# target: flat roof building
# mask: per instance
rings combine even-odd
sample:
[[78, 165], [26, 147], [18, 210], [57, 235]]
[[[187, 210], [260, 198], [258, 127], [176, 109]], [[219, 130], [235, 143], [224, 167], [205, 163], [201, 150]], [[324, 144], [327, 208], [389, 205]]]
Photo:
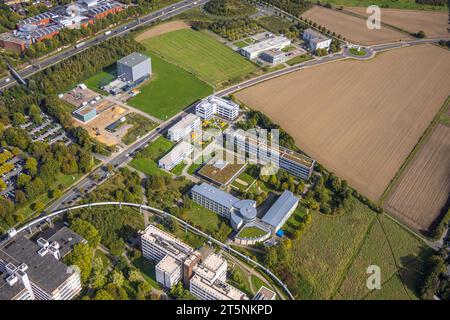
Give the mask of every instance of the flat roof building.
[[246, 294], [225, 282], [218, 280], [211, 284], [206, 280], [197, 274], [191, 278], [190, 283], [190, 292], [200, 300], [250, 300]]
[[7, 272], [11, 278], [17, 278], [16, 281], [20, 281], [28, 291], [32, 299], [45, 300], [68, 300], [78, 295], [81, 290], [81, 283], [79, 274], [60, 261], [61, 257], [59, 250], [59, 243], [55, 241], [49, 242], [43, 238], [39, 238], [36, 243], [22, 236], [21, 237], [13, 238], [0, 247], [0, 272]]
[[135, 52], [117, 61], [117, 71], [118, 77], [124, 80], [124, 81], [135, 82], [144, 78], [149, 77], [152, 73], [151, 61], [150, 57], [149, 57], [137, 52]]
[[215, 96], [211, 96], [201, 101], [201, 102], [196, 105], [196, 115], [205, 120], [209, 120], [215, 115], [224, 118], [228, 120], [233, 121], [238, 117], [240, 108], [238, 104], [237, 104], [232, 101], [228, 100]]
[[97, 116], [97, 110], [95, 105], [94, 105], [87, 104], [79, 108], [72, 113], [75, 118], [85, 123], [88, 122], [93, 119]]
[[284, 224], [296, 208], [299, 200], [291, 191], [285, 190], [279, 197], [263, 217], [262, 221], [270, 225], [273, 229], [273, 233], [276, 233]]
[[199, 117], [193, 114], [188, 114], [179, 121], [168, 130], [168, 136], [170, 140], [175, 141], [180, 141], [186, 136], [195, 132], [201, 128], [201, 121]]
[[172, 170], [175, 167], [191, 154], [194, 149], [190, 143], [183, 141], [181, 141], [165, 155], [158, 161], [158, 166], [168, 171]]
[[253, 300], [275, 300], [276, 296], [276, 293], [269, 289], [262, 285], [254, 297]]
[[261, 59], [274, 65], [284, 62], [287, 60], [286, 55], [286, 53], [280, 50], [271, 49], [263, 52], [260, 54]]
[[332, 39], [323, 35], [320, 33], [310, 28], [304, 30], [302, 39], [306, 41], [308, 46], [312, 52], [314, 52], [318, 49], [329, 49]]
[[247, 58], [251, 60], [256, 58], [265, 51], [271, 50], [272, 49], [276, 49], [280, 50], [290, 45], [291, 44], [291, 40], [284, 36], [274, 36], [267, 39], [261, 41], [242, 48], [240, 49], [240, 53]]
[[182, 276], [182, 262], [176, 259], [169, 255], [166, 255], [155, 267], [156, 281], [162, 285], [167, 288], [171, 288], [181, 280]]
[[6, 272], [2, 273], [0, 270], [0, 300], [31, 300], [31, 296], [30, 293], [21, 281], [16, 277], [12, 277]]

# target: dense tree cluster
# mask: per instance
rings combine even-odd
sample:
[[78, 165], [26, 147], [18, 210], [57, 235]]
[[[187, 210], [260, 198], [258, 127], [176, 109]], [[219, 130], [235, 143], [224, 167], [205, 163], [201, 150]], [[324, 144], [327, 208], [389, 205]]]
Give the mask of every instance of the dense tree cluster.
[[248, 15], [252, 14], [255, 10], [253, 7], [246, 3], [242, 0], [212, 0], [204, 5], [204, 9], [209, 13], [213, 14], [213, 15], [230, 17], [233, 16], [239, 16]]
[[210, 25], [210, 29], [214, 32], [225, 38], [230, 41], [234, 41], [248, 36], [253, 35], [263, 30], [255, 21], [247, 17], [235, 19], [225, 20], [220, 20], [215, 22]]
[[265, 0], [265, 2], [277, 7], [295, 16], [299, 16], [299, 15], [313, 6], [313, 4], [311, 1], [303, 0]]
[[444, 252], [434, 254], [426, 260], [425, 265], [424, 272], [423, 281], [420, 287], [420, 294], [422, 299], [432, 300], [439, 287], [441, 292], [449, 298], [448, 279], [443, 275], [446, 270], [446, 264], [444, 258], [446, 253]]
[[429, 5], [440, 6], [444, 6], [447, 2], [446, 0], [416, 0], [416, 3]]

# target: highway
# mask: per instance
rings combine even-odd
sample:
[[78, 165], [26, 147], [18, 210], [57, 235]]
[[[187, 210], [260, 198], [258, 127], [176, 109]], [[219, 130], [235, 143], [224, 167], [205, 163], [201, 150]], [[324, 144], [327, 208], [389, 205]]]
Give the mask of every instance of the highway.
[[[74, 47], [55, 54], [38, 62], [38, 65], [29, 65], [20, 70], [16, 70], [21, 77], [25, 79], [36, 73], [57, 63], [79, 53], [108, 39], [121, 35], [125, 35], [134, 29], [139, 27], [148, 25], [159, 20], [167, 20], [177, 15], [194, 7], [199, 6], [209, 1], [207, 0], [200, 0], [196, 1], [192, 0], [186, 0], [171, 5], [146, 15], [124, 24], [114, 29], [107, 35], [103, 32], [85, 41], [84, 45], [78, 48]], [[10, 75], [0, 79], [0, 91], [18, 84], [17, 81]]]

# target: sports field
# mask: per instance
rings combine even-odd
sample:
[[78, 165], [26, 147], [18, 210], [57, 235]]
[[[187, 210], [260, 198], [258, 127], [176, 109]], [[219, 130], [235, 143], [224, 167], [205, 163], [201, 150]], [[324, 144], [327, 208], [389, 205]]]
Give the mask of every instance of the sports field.
[[336, 10], [333, 10], [318, 6], [313, 7], [301, 15], [301, 16], [318, 24], [325, 27], [331, 31], [336, 33], [355, 43], [365, 45], [372, 45], [384, 43], [395, 42], [402, 40], [412, 40], [413, 37], [399, 31], [383, 26], [379, 29], [368, 29], [366, 23], [366, 19], [359, 18]]
[[182, 29], [147, 39], [141, 41], [148, 50], [155, 53], [161, 57], [193, 74], [202, 80], [216, 87], [229, 80], [240, 78], [256, 70], [257, 66], [250, 62], [237, 53], [205, 33], [188, 29]]
[[399, 184], [392, 193], [385, 207], [385, 209], [392, 213], [401, 220], [415, 229], [427, 233], [439, 219], [440, 215], [447, 210], [448, 199], [450, 192], [450, 127], [441, 124], [434, 128], [432, 133], [401, 178]]
[[370, 61], [342, 61], [309, 68], [265, 82], [239, 92], [236, 96], [247, 105], [266, 114], [293, 136], [298, 146], [324, 166], [349, 182], [349, 184], [373, 200], [378, 200], [385, 189], [449, 95], [450, 81], [450, 52], [432, 45], [420, 45], [385, 52]]
[[[448, 12], [419, 11], [415, 10], [403, 10], [382, 8], [381, 11], [382, 22], [412, 33], [416, 33], [421, 30], [424, 31], [427, 37], [448, 37], [450, 34], [448, 30], [449, 25], [448, 22]], [[369, 16], [366, 12], [366, 8], [354, 7], [344, 9], [363, 16]]]
[[207, 84], [201, 81], [188, 72], [168, 62], [149, 52], [144, 53], [152, 58], [152, 69], [153, 73], [150, 80], [138, 88], [142, 92], [131, 99], [126, 103], [160, 119], [165, 120], [173, 116], [194, 102], [212, 93], [213, 89]]

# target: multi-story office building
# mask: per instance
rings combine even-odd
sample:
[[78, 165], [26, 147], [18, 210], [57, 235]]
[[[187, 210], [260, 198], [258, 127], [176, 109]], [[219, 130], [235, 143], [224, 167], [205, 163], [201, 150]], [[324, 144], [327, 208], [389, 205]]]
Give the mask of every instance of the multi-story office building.
[[187, 157], [191, 154], [194, 149], [192, 145], [191, 144], [184, 141], [179, 142], [174, 148], [158, 161], [158, 166], [164, 169], [169, 171], [171, 170], [180, 163]]
[[195, 250], [178, 239], [150, 224], [144, 231], [140, 233], [141, 245], [142, 253], [144, 257], [156, 263], [156, 277], [158, 282], [164, 286], [170, 288], [182, 279], [182, 267], [184, 262]]
[[181, 141], [184, 137], [197, 131], [201, 128], [201, 121], [199, 117], [193, 114], [188, 114], [168, 130], [168, 136], [170, 140], [175, 141]]
[[199, 299], [204, 300], [248, 300], [248, 296], [239, 290], [226, 283], [227, 261], [217, 254], [212, 253], [205, 258], [194, 270], [194, 275], [190, 281], [190, 292]]
[[307, 29], [303, 31], [303, 39], [307, 44], [309, 48], [312, 52], [316, 52], [317, 49], [326, 49], [328, 50], [331, 44], [331, 38], [327, 37], [326, 37], [320, 33], [310, 28]]
[[201, 101], [197, 106], [196, 104], [196, 115], [205, 120], [209, 120], [216, 115], [231, 121], [233, 121], [238, 117], [240, 108], [239, 109], [239, 105], [231, 101], [215, 96], [211, 96]]
[[30, 292], [19, 279], [18, 277], [11, 277], [7, 272], [3, 273], [0, 272], [0, 300], [31, 300], [32, 298]]
[[[61, 261], [60, 244], [56, 241], [48, 241], [42, 238], [34, 242], [22, 236], [8, 240], [0, 249], [0, 273], [4, 273], [8, 275], [6, 281], [10, 291], [12, 286], [17, 286], [20, 290], [14, 298], [26, 298], [42, 300], [68, 300], [73, 298], [78, 295], [81, 290], [81, 286], [80, 275]], [[28, 294], [19, 287], [21, 286], [26, 289]], [[6, 290], [5, 285], [0, 290]]]
[[193, 201], [214, 212], [230, 220], [231, 225], [236, 231], [246, 223], [253, 222], [256, 218], [257, 211], [256, 210], [256, 202], [252, 200], [241, 200], [224, 191], [206, 183], [202, 183], [201, 185], [195, 185], [191, 190], [191, 196]]
[[251, 133], [240, 130], [227, 130], [225, 136], [226, 148], [246, 157], [251, 161], [261, 164], [268, 164], [272, 163], [293, 175], [304, 180], [308, 180], [313, 172], [315, 161], [307, 156], [297, 153], [273, 143], [269, 145], [268, 140], [260, 139]]
[[266, 223], [272, 227], [273, 233], [276, 233], [284, 224], [289, 218], [296, 208], [298, 204], [299, 200], [291, 191], [285, 190], [262, 218], [262, 221]]

